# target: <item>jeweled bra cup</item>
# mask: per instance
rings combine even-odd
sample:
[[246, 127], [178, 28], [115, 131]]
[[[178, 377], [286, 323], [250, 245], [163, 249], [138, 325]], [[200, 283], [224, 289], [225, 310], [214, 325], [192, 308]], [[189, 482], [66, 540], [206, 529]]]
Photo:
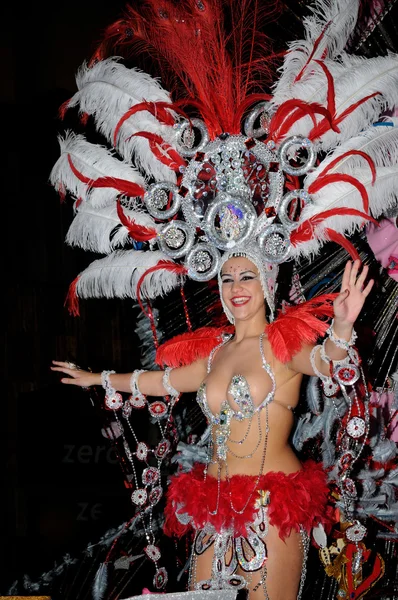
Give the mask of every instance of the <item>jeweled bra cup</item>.
[[[262, 366], [272, 380], [272, 388], [263, 401], [256, 407], [250, 392], [250, 387], [245, 377], [241, 374], [237, 374], [233, 376], [229, 385], [227, 398], [222, 402], [220, 412], [214, 416], [209, 407], [206, 392], [206, 382], [202, 383], [198, 390], [197, 397], [197, 401], [207, 419], [214, 425], [224, 424], [223, 421], [233, 418], [239, 421], [246, 419], [251, 419], [255, 413], [259, 411], [271, 402], [274, 398], [276, 386], [275, 377], [269, 364], [265, 358], [263, 346], [264, 333], [259, 337], [260, 345], [260, 351], [262, 362]], [[210, 373], [212, 361], [215, 353], [218, 349], [227, 343], [231, 338], [229, 337], [215, 347], [209, 357], [207, 373]], [[234, 410], [231, 406], [228, 399], [229, 394], [238, 406], [240, 410]]]

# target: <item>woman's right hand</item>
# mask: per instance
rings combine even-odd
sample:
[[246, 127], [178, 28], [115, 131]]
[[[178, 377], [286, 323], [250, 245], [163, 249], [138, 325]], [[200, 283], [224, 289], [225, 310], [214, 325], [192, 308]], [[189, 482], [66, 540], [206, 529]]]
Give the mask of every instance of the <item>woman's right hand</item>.
[[72, 363], [52, 360], [51, 371], [62, 373], [68, 376], [61, 378], [60, 382], [64, 384], [74, 385], [86, 388], [95, 385], [101, 385], [101, 373], [94, 373], [81, 369]]

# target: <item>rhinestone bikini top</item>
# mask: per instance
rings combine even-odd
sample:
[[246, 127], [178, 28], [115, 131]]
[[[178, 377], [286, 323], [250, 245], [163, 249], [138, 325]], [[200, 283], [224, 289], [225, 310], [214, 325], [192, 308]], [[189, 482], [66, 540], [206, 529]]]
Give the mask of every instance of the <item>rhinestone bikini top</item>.
[[[271, 379], [272, 383], [272, 388], [262, 402], [256, 407], [254, 404], [249, 385], [246, 379], [243, 375], [237, 374], [233, 376], [228, 388], [228, 395], [232, 396], [235, 402], [238, 406], [240, 410], [234, 410], [227, 399], [223, 400], [221, 405], [220, 412], [215, 415], [212, 413], [208, 405], [206, 391], [206, 382], [203, 382], [199, 387], [196, 398], [198, 403], [207, 419], [212, 423], [216, 425], [223, 424], [223, 420], [231, 417], [240, 421], [247, 419], [252, 418], [255, 413], [259, 411], [271, 402], [274, 397], [276, 386], [275, 377], [270, 366], [266, 360], [264, 355], [263, 344], [264, 332], [259, 337], [260, 352], [262, 360], [262, 367], [267, 372]], [[207, 369], [207, 373], [210, 372], [212, 362], [215, 352], [229, 340], [232, 336], [228, 336], [218, 345], [213, 349], [209, 356]]]

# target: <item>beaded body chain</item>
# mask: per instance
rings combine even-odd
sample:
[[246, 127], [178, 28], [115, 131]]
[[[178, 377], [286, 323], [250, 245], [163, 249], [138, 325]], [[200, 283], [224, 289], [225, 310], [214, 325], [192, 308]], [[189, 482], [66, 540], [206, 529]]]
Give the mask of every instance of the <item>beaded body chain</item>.
[[[226, 399], [222, 402], [220, 412], [214, 416], [210, 410], [207, 402], [206, 389], [206, 384], [202, 383], [198, 391], [197, 400], [210, 424], [210, 439], [208, 460], [205, 469], [204, 476], [206, 480], [209, 463], [218, 464], [217, 475], [217, 494], [215, 510], [208, 509], [209, 513], [214, 515], [218, 513], [221, 489], [221, 472], [224, 464], [226, 476], [226, 482], [231, 481], [228, 470], [227, 455], [230, 454], [237, 459], [245, 459], [252, 458], [263, 441], [263, 450], [261, 460], [260, 469], [254, 485], [243, 507], [238, 510], [233, 504], [231, 492], [229, 488], [229, 497], [231, 510], [237, 514], [243, 514], [258, 487], [264, 468], [267, 447], [269, 427], [268, 414], [268, 405], [273, 399], [276, 387], [275, 378], [270, 366], [267, 362], [264, 353], [263, 345], [264, 333], [259, 338], [260, 351], [263, 369], [268, 373], [272, 382], [272, 388], [260, 405], [255, 407], [250, 393], [250, 389], [247, 380], [241, 375], [233, 375], [228, 391], [240, 409], [234, 410]], [[255, 416], [257, 418], [258, 432], [258, 439], [253, 450], [247, 454], [241, 455], [231, 449], [227, 443], [242, 445], [247, 439]], [[232, 419], [240, 421], [247, 419], [249, 423], [244, 436], [238, 440], [230, 439], [230, 427]], [[209, 374], [214, 355], [220, 347], [229, 341], [230, 335], [213, 349], [209, 357], [207, 370]], [[265, 407], [265, 437], [261, 426], [260, 412]], [[216, 460], [212, 460], [214, 445]]]

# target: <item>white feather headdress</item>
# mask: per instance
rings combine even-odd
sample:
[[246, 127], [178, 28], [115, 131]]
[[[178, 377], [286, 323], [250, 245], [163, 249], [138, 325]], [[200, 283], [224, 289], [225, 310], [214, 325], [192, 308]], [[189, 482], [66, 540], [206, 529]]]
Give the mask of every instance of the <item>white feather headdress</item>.
[[392, 53], [372, 59], [350, 55], [344, 50], [358, 18], [358, 0], [318, 0], [303, 23], [304, 38], [290, 43], [270, 96], [237, 86], [234, 77], [256, 70], [257, 63], [235, 65], [239, 53], [228, 56], [221, 29], [215, 29], [206, 11], [217, 10], [211, 3], [184, 18], [170, 2], [170, 13], [151, 12], [154, 23], [135, 12], [118, 35], [118, 41], [125, 43], [129, 26], [146, 48], [152, 47], [174, 67], [186, 97], [182, 100], [141, 69], [125, 67], [120, 57], [98, 57], [90, 64], [83, 64], [77, 75], [77, 93], [63, 106], [63, 112], [75, 106], [84, 121], [90, 117], [105, 141], [104, 145], [91, 143], [82, 135], [68, 131], [59, 138], [61, 153], [51, 172], [49, 181], [62, 194], [68, 193], [75, 201], [75, 216], [66, 237], [66, 243], [105, 255], [82, 272], [71, 285], [70, 302], [76, 311], [77, 297], [108, 297], [154, 298], [181, 284], [187, 276], [200, 282], [216, 277], [223, 253], [254, 244], [276, 276], [279, 263], [315, 255], [328, 240], [344, 246], [354, 258], [356, 251], [346, 237], [398, 207], [398, 132], [396, 119], [388, 117], [398, 103], [398, 56]]

